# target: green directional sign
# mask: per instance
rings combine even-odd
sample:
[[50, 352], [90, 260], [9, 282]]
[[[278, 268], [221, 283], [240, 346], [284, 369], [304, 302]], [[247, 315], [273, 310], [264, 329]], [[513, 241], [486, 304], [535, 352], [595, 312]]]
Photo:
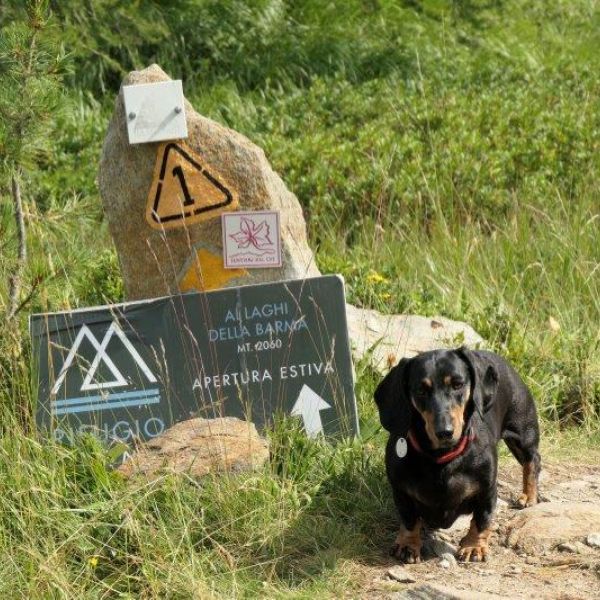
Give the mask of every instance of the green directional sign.
[[335, 275], [315, 278], [189, 294], [70, 312], [32, 315], [29, 323], [38, 375], [37, 422], [41, 428], [52, 432], [56, 439], [67, 441], [79, 433], [94, 433], [109, 442], [131, 443], [134, 439], [147, 440], [167, 430], [174, 423], [196, 417], [234, 416], [253, 421], [260, 429], [269, 424], [277, 414], [298, 418], [309, 436], [325, 435], [344, 436], [356, 434], [358, 429], [346, 319], [343, 279]]

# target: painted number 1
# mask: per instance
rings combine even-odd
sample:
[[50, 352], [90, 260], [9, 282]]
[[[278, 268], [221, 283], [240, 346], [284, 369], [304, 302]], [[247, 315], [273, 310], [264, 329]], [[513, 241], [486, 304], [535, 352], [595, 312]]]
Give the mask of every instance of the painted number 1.
[[194, 205], [195, 201], [190, 195], [188, 190], [183, 171], [181, 166], [175, 166], [172, 171], [173, 176], [177, 176], [184, 194], [184, 199], [183, 206], [189, 206]]

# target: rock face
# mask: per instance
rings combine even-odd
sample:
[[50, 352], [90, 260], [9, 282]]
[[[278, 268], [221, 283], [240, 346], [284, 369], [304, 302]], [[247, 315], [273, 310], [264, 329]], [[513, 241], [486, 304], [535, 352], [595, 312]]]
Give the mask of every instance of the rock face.
[[[187, 100], [185, 106], [189, 136], [185, 141], [176, 141], [169, 151], [166, 143], [129, 145], [122, 90], [116, 99], [115, 108], [104, 143], [99, 175], [100, 192], [120, 261], [128, 299], [148, 298], [195, 289], [204, 290], [231, 286], [314, 276], [319, 274], [306, 239], [305, 224], [299, 202], [270, 166], [262, 150], [240, 134], [196, 113]], [[283, 264], [281, 268], [223, 269], [220, 215], [228, 210], [280, 210]], [[156, 223], [151, 219], [154, 198], [160, 201], [161, 210], [173, 211], [174, 204], [191, 204], [191, 217]], [[156, 64], [142, 71], [129, 73], [122, 85], [131, 85], [165, 81], [169, 78]], [[198, 204], [203, 212], [197, 212], [192, 200]], [[184, 178], [189, 192], [184, 189]]]
[[374, 310], [362, 309], [347, 304], [347, 315], [349, 335], [353, 345], [354, 358], [359, 360], [370, 352], [373, 366], [381, 372], [385, 372], [403, 357], [410, 357], [424, 351], [443, 348], [450, 348], [465, 344], [473, 348], [483, 345], [485, 341], [467, 324], [440, 317], [430, 318], [412, 315], [384, 315]]
[[552, 548], [562, 543], [584, 537], [594, 530], [600, 522], [600, 508], [597, 504], [578, 502], [550, 502], [539, 504], [521, 511], [508, 523], [508, 532], [507, 541], [509, 546], [529, 554], [538, 553]]
[[201, 477], [211, 473], [226, 471], [240, 472], [254, 469], [263, 465], [269, 459], [269, 446], [268, 441], [259, 436], [253, 423], [243, 421], [233, 417], [215, 419], [196, 418], [178, 423], [164, 433], [141, 446], [118, 470], [127, 477], [137, 474], [152, 476], [162, 469], [178, 473], [185, 472], [195, 477]]

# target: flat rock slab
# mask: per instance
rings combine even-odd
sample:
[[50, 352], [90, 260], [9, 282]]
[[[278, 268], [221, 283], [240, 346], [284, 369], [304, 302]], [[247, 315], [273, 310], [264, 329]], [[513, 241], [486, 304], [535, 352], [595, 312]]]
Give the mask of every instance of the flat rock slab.
[[402, 358], [411, 357], [421, 352], [437, 349], [457, 347], [464, 344], [473, 348], [482, 347], [485, 343], [482, 337], [468, 324], [440, 317], [431, 318], [413, 315], [385, 315], [375, 310], [363, 309], [347, 304], [347, 315], [349, 335], [353, 345], [354, 360], [360, 360], [370, 354], [372, 364], [377, 370], [383, 373]]
[[[185, 140], [129, 145], [122, 89], [117, 98], [104, 143], [99, 174], [100, 192], [121, 265], [127, 299], [131, 300], [161, 296], [194, 289], [202, 291], [233, 286], [301, 278], [319, 275], [312, 252], [307, 244], [305, 223], [299, 202], [271, 167], [262, 150], [242, 135], [197, 113], [186, 99], [185, 108], [189, 137]], [[221, 214], [233, 211], [265, 211], [279, 211], [280, 217], [283, 266], [279, 268], [225, 269], [223, 265]], [[131, 72], [124, 79], [123, 86], [169, 81], [168, 75], [155, 64], [143, 70]], [[257, 229], [261, 222], [257, 217]]]
[[521, 511], [508, 523], [507, 543], [510, 547], [531, 554], [538, 553], [555, 547], [562, 543], [584, 538], [598, 527], [600, 520], [600, 506], [592, 503], [570, 502], [549, 502], [539, 504]]
[[208, 419], [196, 418], [180, 422], [150, 441], [142, 445], [118, 470], [127, 477], [137, 474], [151, 477], [164, 470], [179, 473], [185, 472], [195, 477], [201, 477], [211, 473], [226, 471], [239, 472], [251, 470], [261, 467], [269, 458], [269, 442], [259, 435], [254, 424], [234, 417], [226, 417], [217, 419]]
[[478, 591], [474, 592], [466, 590], [461, 590], [444, 585], [426, 583], [400, 593], [392, 597], [401, 600], [510, 600], [510, 596], [502, 596]]
[[391, 579], [403, 583], [415, 583], [417, 580], [413, 574], [406, 568], [399, 565], [396, 565], [388, 569], [387, 576]]

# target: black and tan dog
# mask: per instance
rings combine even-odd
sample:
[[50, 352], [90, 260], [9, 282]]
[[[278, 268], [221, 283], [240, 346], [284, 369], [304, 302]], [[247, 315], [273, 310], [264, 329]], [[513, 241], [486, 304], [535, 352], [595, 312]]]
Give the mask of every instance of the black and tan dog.
[[458, 556], [461, 561], [486, 561], [491, 524], [497, 500], [497, 444], [502, 438], [523, 468], [523, 491], [517, 502], [522, 508], [537, 503], [537, 482], [540, 469], [539, 430], [535, 405], [529, 390], [515, 371], [504, 359], [494, 353], [461, 348], [449, 351], [442, 350], [423, 353], [411, 359], [402, 359], [382, 381], [375, 392], [381, 423], [390, 433], [386, 451], [386, 469], [402, 524], [391, 553], [406, 563], [419, 562], [421, 549], [421, 525], [437, 528], [448, 528], [461, 514], [472, 514], [470, 529], [461, 541]]

